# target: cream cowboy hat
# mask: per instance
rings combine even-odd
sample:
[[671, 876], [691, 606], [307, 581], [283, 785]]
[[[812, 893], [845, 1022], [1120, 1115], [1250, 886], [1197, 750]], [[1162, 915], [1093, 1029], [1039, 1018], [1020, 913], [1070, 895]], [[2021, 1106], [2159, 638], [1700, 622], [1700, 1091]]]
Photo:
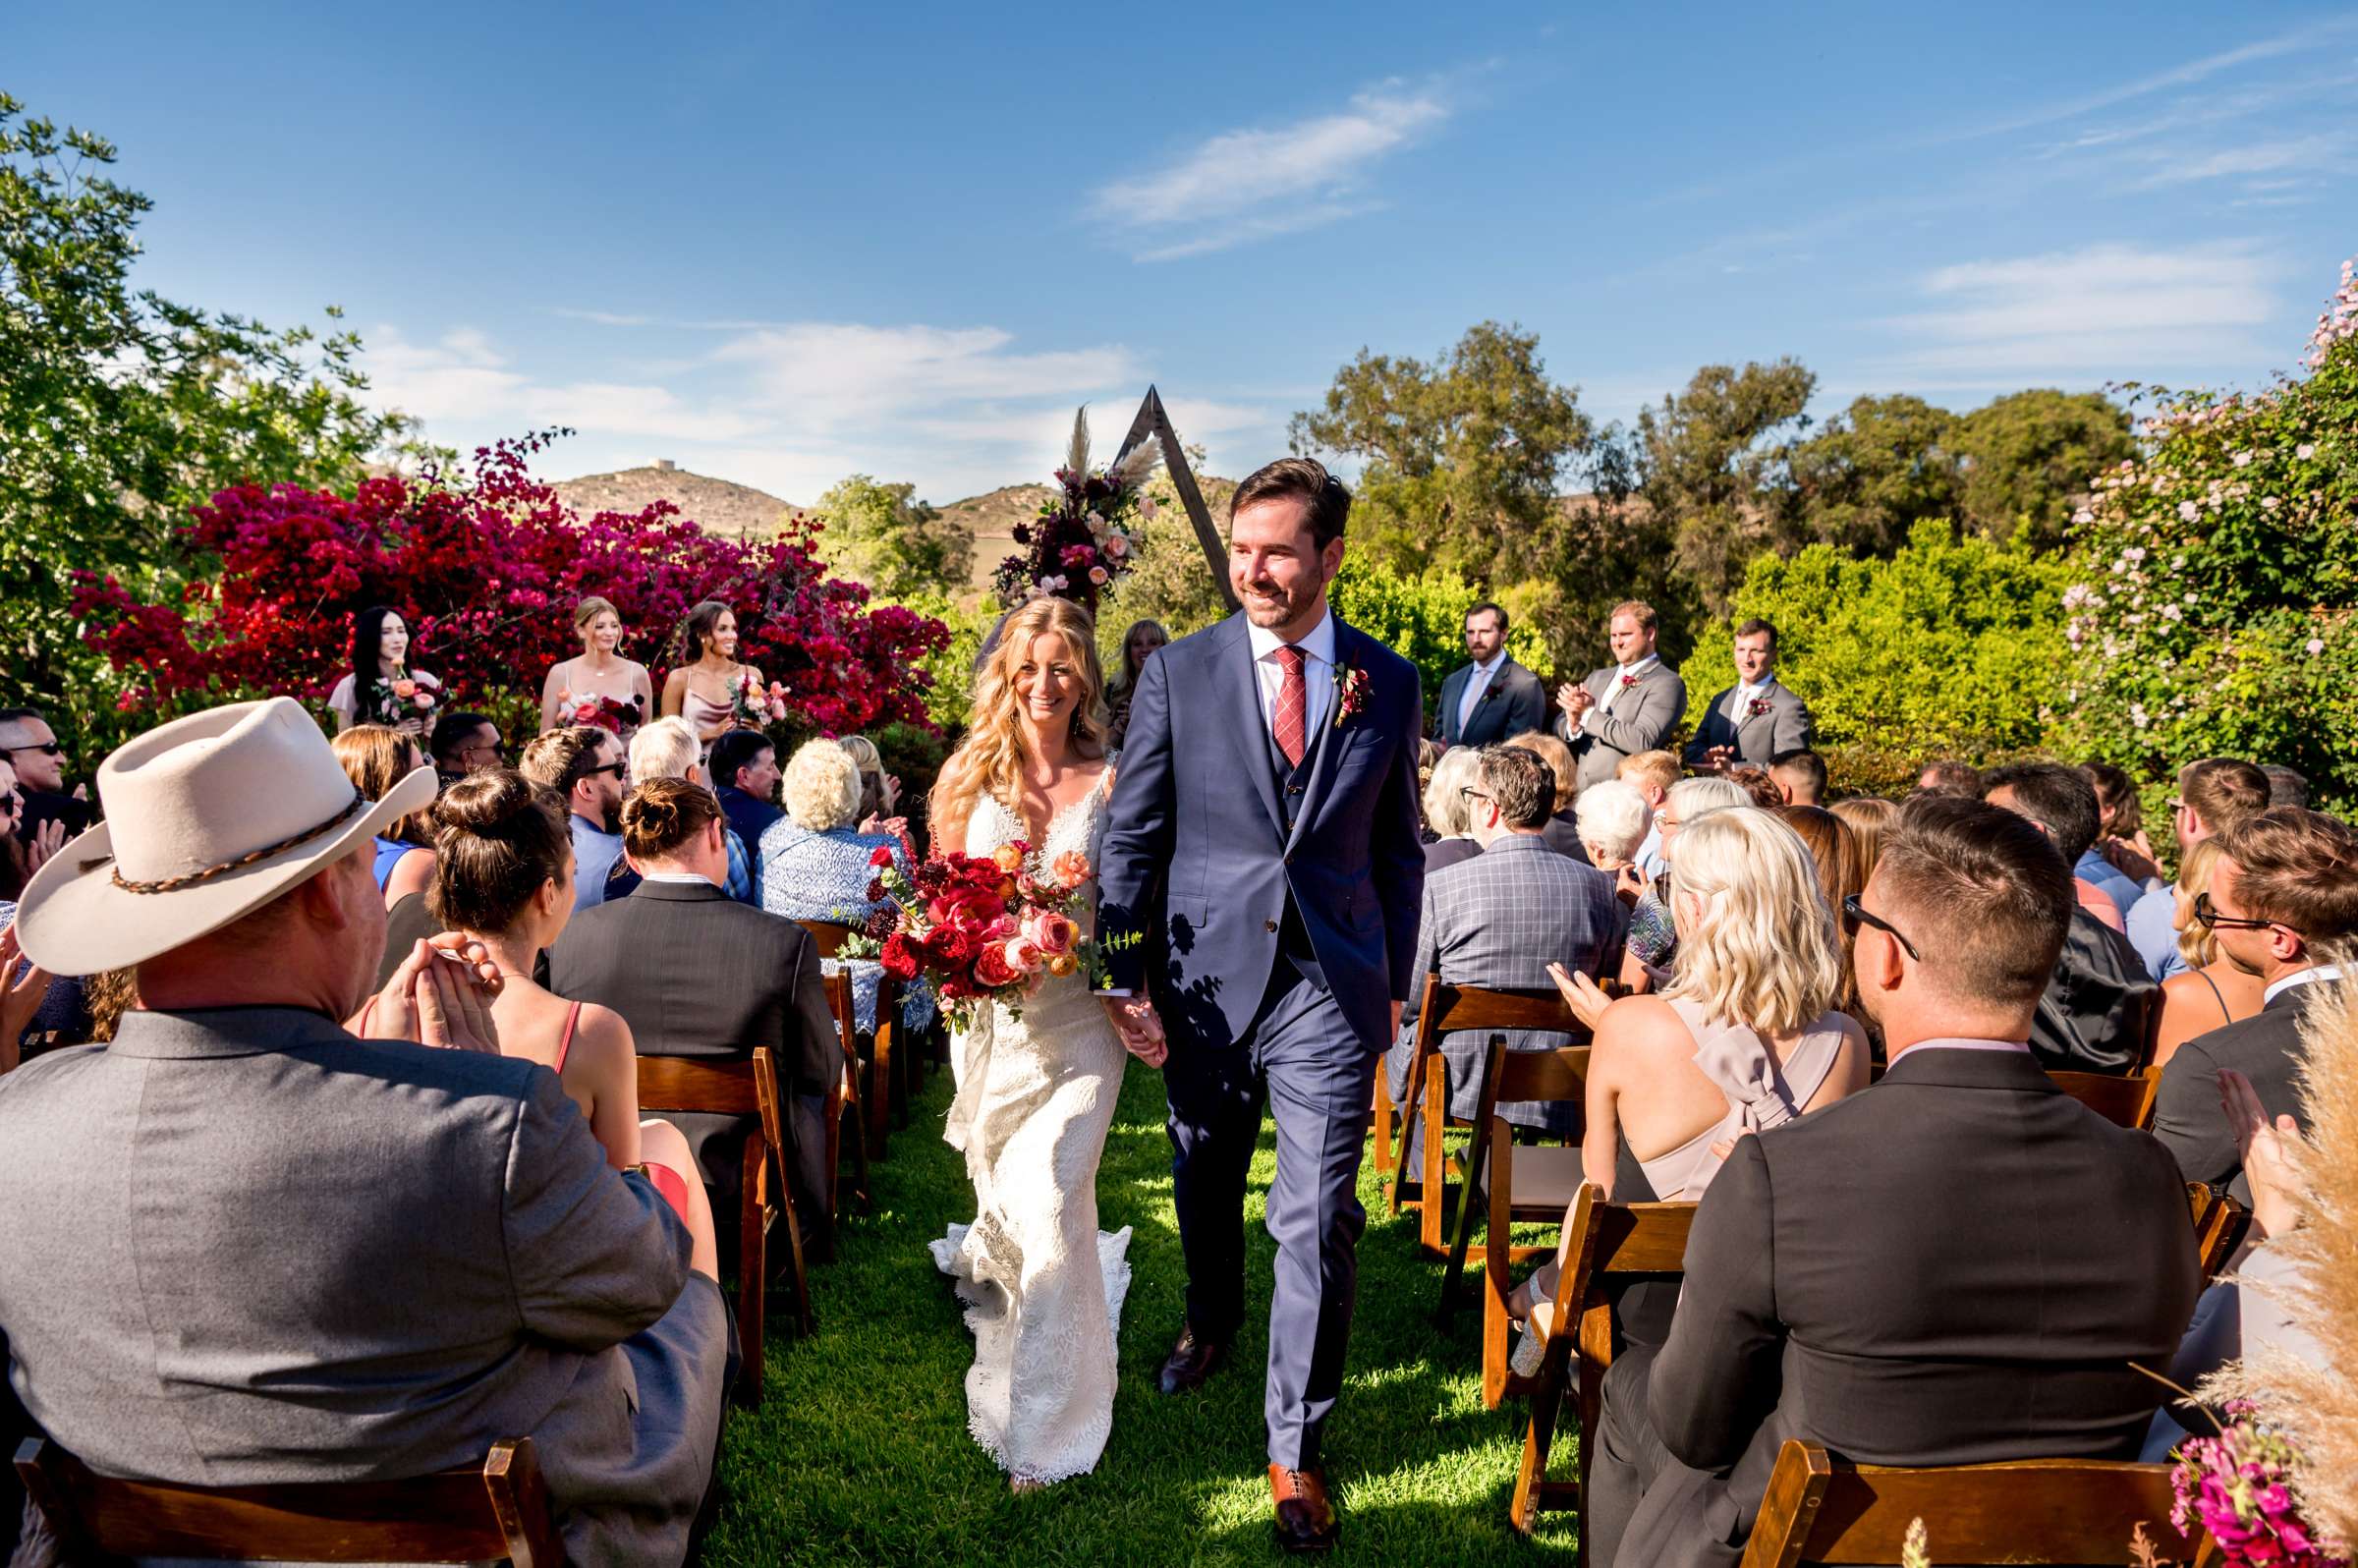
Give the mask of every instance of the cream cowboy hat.
[[271, 900], [434, 798], [438, 781], [430, 766], [412, 771], [381, 802], [368, 802], [355, 789], [315, 721], [295, 701], [284, 697], [223, 706], [162, 725], [119, 748], [98, 768], [97, 781], [109, 817], [71, 841], [40, 869], [24, 892], [16, 922], [26, 957], [53, 974], [80, 976], [138, 964], [220, 928]]

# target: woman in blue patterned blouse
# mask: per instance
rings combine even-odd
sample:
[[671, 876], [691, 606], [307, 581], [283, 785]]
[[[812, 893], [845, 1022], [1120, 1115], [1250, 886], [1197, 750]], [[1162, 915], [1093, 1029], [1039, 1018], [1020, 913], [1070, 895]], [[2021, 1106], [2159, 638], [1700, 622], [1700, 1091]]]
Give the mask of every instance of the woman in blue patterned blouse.
[[[763, 831], [758, 850], [762, 908], [787, 918], [859, 926], [890, 900], [870, 901], [867, 893], [876, 873], [870, 857], [877, 847], [888, 847], [902, 875], [914, 877], [906, 842], [890, 833], [861, 833], [856, 826], [862, 792], [860, 772], [851, 755], [835, 741], [819, 738], [797, 749], [784, 771], [782, 792], [786, 814]], [[852, 962], [856, 1019], [861, 1030], [872, 1031], [881, 971], [873, 962]], [[903, 1002], [903, 1028], [923, 1029], [935, 1013], [929, 991], [914, 985]], [[836, 961], [827, 960], [821, 969], [833, 974]]]

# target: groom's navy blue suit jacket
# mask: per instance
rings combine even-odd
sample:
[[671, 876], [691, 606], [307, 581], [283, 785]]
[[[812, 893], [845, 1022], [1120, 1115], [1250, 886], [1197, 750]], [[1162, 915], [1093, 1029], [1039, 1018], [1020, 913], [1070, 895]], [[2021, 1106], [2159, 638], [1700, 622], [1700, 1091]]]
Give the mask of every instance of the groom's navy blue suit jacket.
[[[1248, 1034], [1280, 954], [1290, 910], [1352, 1032], [1370, 1051], [1387, 1045], [1391, 1002], [1407, 997], [1424, 884], [1415, 768], [1422, 710], [1418, 675], [1408, 661], [1335, 618], [1337, 684], [1325, 713], [1314, 716], [1308, 756], [1289, 778], [1276, 760], [1259, 695], [1246, 620], [1241, 614], [1160, 649], [1141, 671], [1100, 854], [1098, 935], [1136, 938], [1108, 949], [1108, 987], [1149, 991], [1177, 1043], [1228, 1045]], [[1355, 670], [1368, 678], [1355, 712], [1336, 720]]]

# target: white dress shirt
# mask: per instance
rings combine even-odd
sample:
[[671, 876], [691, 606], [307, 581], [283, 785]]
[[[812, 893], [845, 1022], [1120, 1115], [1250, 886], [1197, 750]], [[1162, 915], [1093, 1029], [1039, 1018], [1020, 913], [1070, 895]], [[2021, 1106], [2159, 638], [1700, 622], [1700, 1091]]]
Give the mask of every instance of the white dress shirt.
[[1635, 663], [1620, 666], [1615, 679], [1609, 684], [1605, 693], [1583, 716], [1582, 727], [1593, 734], [1600, 733], [1594, 721], [1610, 712], [1614, 700], [1627, 689], [1622, 683], [1629, 678], [1639, 676], [1660, 662], [1658, 655], [1650, 655]]
[[1731, 698], [1731, 710], [1727, 715], [1732, 723], [1740, 724], [1748, 714], [1750, 703], [1756, 700], [1765, 698], [1775, 684], [1773, 674], [1757, 684], [1751, 684], [1740, 681]]
[[1474, 664], [1461, 698], [1458, 728], [1461, 735], [1469, 723], [1488, 686], [1508, 655], [1502, 646], [1488, 662]]
[[[1315, 748], [1320, 724], [1330, 710], [1329, 701], [1333, 691], [1336, 637], [1334, 621], [1329, 609], [1296, 644], [1304, 653], [1305, 751]], [[1249, 644], [1255, 662], [1263, 727], [1274, 737], [1276, 706], [1284, 680], [1284, 664], [1276, 654], [1283, 642], [1274, 632], [1248, 622]]]
[[2284, 976], [2264, 988], [2263, 1007], [2284, 991], [2308, 983], [2340, 980], [2343, 973], [2338, 965], [2321, 964]]

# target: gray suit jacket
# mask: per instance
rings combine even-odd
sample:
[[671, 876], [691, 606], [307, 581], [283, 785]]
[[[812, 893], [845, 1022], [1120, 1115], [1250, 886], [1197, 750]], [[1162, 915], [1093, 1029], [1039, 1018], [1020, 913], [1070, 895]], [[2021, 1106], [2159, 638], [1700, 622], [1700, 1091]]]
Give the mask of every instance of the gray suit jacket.
[[[1516, 834], [1496, 839], [1483, 854], [1433, 873], [1426, 881], [1416, 959], [1400, 1036], [1387, 1054], [1387, 1073], [1394, 1097], [1404, 1092], [1426, 976], [1436, 970], [1445, 982], [1499, 988], [1551, 990], [1546, 965], [1552, 961], [1597, 978], [1624, 940], [1627, 916], [1606, 874], [1552, 851], [1540, 836]], [[1440, 1046], [1449, 1066], [1450, 1114], [1465, 1120], [1476, 1114], [1488, 1036], [1462, 1032], [1444, 1036]], [[1578, 1108], [1567, 1104], [1526, 1101], [1499, 1107], [1511, 1122], [1568, 1134], [1578, 1123]], [[1573, 1043], [1571, 1036], [1547, 1032], [1508, 1031], [1512, 1049], [1546, 1049]]]
[[1601, 703], [1619, 684], [1619, 666], [1608, 666], [1592, 672], [1582, 684], [1599, 700], [1577, 727], [1558, 709], [1553, 722], [1555, 733], [1572, 747], [1577, 764], [1577, 783], [1582, 789], [1616, 776], [1618, 765], [1628, 756], [1666, 747], [1684, 714], [1687, 700], [1686, 687], [1679, 673], [1658, 659], [1639, 677], [1635, 686], [1614, 696], [1612, 711], [1606, 712]]
[[[642, 1175], [617, 1175], [553, 1072], [525, 1060], [353, 1038], [329, 1019], [291, 1008], [127, 1014], [113, 1045], [49, 1054], [0, 1082], [0, 1315], [15, 1389], [50, 1437], [103, 1474], [210, 1485], [398, 1479], [479, 1462], [495, 1439], [533, 1436], [571, 1552], [580, 1562], [678, 1561], [712, 1460], [727, 1341], [727, 1316], [711, 1280], [689, 1272], [689, 1231]], [[713, 1429], [663, 1431], [660, 1423], [700, 1423], [707, 1412]]]
[[1508, 656], [1490, 679], [1468, 721], [1460, 728], [1459, 716], [1467, 684], [1473, 677], [1474, 667], [1469, 664], [1450, 673], [1443, 681], [1438, 701], [1439, 736], [1445, 747], [1491, 745], [1544, 725], [1549, 703], [1538, 675]]
[[1737, 713], [1735, 697], [1741, 688], [1732, 686], [1717, 694], [1683, 754], [1689, 767], [1702, 766], [1711, 748], [1733, 746], [1735, 762], [1766, 766], [1776, 755], [1811, 747], [1814, 726], [1812, 715], [1800, 697], [1772, 678], [1765, 694]]

